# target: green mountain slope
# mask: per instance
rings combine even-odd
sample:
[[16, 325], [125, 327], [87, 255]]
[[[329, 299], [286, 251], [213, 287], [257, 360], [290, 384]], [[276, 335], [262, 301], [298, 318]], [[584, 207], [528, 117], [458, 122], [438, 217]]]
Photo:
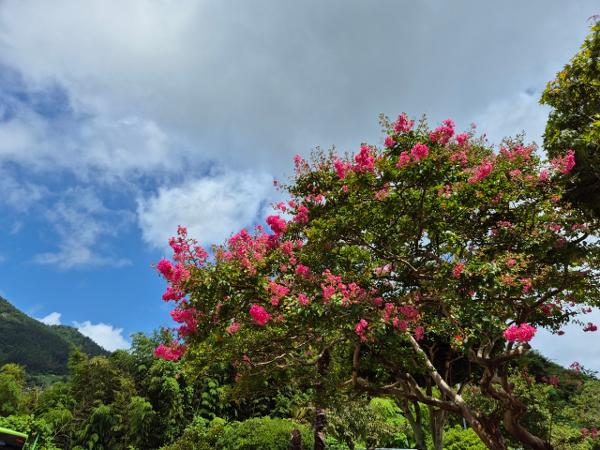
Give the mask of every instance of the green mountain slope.
[[61, 375], [67, 373], [67, 366], [68, 356], [72, 346], [76, 346], [89, 355], [105, 355], [109, 353], [91, 340], [80, 333], [74, 328], [66, 326], [52, 326], [46, 325], [28, 316], [16, 308], [6, 300], [0, 297], [0, 365], [10, 362], [24, 365], [30, 374], [56, 374]]

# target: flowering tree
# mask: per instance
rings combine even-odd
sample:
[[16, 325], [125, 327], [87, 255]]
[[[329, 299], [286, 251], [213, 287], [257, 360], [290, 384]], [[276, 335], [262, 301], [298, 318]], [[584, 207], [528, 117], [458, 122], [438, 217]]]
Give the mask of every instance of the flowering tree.
[[[177, 304], [171, 316], [180, 324], [177, 341], [157, 349], [157, 355], [175, 360], [186, 350], [220, 353], [226, 348], [239, 354], [238, 373], [275, 366], [314, 366], [317, 411], [315, 448], [322, 448], [323, 392], [333, 350], [352, 347], [348, 386], [424, 403], [440, 411], [461, 414], [490, 449], [506, 449], [500, 426], [514, 439], [536, 449], [548, 449], [552, 447], [520, 424], [526, 409], [508, 379], [508, 365], [527, 351], [537, 329], [544, 328], [561, 335], [560, 327], [598, 303], [597, 225], [562, 200], [561, 180], [576, 164], [571, 150], [544, 165], [533, 148], [516, 141], [504, 141], [497, 152], [469, 133], [456, 134], [451, 119], [432, 131], [422, 122], [416, 126], [404, 113], [393, 123], [383, 122], [387, 133], [383, 150], [364, 144], [355, 156], [316, 153], [310, 163], [296, 156], [296, 176], [288, 187], [290, 202], [276, 205], [282, 214], [266, 217], [271, 233], [258, 226], [253, 234], [243, 229], [209, 254], [186, 235], [183, 227], [171, 242], [175, 261], [161, 260], [156, 267], [170, 283], [163, 297]], [[466, 384], [475, 384], [496, 406], [485, 413], [464, 400], [460, 393]]]

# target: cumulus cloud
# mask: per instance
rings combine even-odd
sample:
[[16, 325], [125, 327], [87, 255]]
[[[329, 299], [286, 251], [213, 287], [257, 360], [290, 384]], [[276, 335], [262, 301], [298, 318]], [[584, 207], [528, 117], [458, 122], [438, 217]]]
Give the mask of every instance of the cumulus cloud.
[[61, 325], [61, 318], [62, 314], [57, 312], [51, 312], [51, 313], [44, 317], [37, 320], [47, 325]]
[[217, 175], [190, 180], [180, 185], [168, 188], [160, 188], [154, 196], [138, 199], [138, 222], [145, 241], [158, 248], [164, 248], [169, 237], [175, 234], [178, 224], [188, 227], [189, 234], [203, 244], [220, 243], [233, 232], [253, 224], [262, 214], [268, 205], [265, 200], [273, 197], [272, 178], [263, 173], [241, 172], [228, 172]]
[[[67, 94], [71, 108], [99, 118], [89, 124], [106, 138], [110, 133], [104, 122], [130, 117], [155, 126], [168, 140], [180, 137], [195, 144], [184, 151], [176, 145], [170, 147], [173, 159], [183, 152], [190, 159], [217, 160], [236, 167], [247, 165], [278, 170], [289, 165], [290, 154], [335, 143], [344, 148], [356, 147], [362, 140], [377, 137], [377, 113], [395, 114], [404, 109], [414, 114], [428, 113], [436, 120], [452, 115], [460, 122], [471, 123], [486, 106], [530, 88], [543, 85], [576, 50], [586, 31], [586, 18], [597, 11], [596, 1], [552, 2], [545, 0], [500, 3], [470, 2], [399, 2], [392, 0], [370, 2], [335, 0], [325, 3], [315, 0], [305, 2], [235, 1], [212, 2], [189, 0], [159, 2], [104, 0], [60, 0], [47, 4], [9, 0], [0, 5], [0, 61], [22, 74], [31, 89], [42, 89], [58, 84]], [[146, 158], [135, 158], [147, 137], [132, 135], [141, 146], [124, 145], [119, 157], [144, 167]], [[13, 139], [28, 146], [28, 133], [16, 130]], [[115, 154], [110, 151], [102, 153], [101, 159]]]
[[123, 330], [122, 328], [117, 328], [110, 324], [106, 324], [102, 322], [95, 324], [87, 320], [80, 323], [75, 321], [74, 324], [78, 331], [91, 339], [99, 345], [109, 351], [113, 351], [119, 349], [127, 349], [130, 347], [130, 343], [122, 336]]

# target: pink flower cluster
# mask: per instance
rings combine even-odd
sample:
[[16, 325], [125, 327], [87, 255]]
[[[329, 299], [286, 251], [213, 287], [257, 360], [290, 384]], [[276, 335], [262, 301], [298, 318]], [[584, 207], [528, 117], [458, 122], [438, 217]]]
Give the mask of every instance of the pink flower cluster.
[[367, 328], [368, 327], [368, 323], [366, 320], [362, 319], [355, 325], [355, 330], [356, 334], [362, 337], [364, 332]]
[[596, 439], [598, 436], [598, 429], [596, 428], [592, 428], [591, 430], [587, 428], [582, 428], [580, 431], [583, 438], [586, 438], [591, 437], [592, 439]]
[[268, 290], [271, 294], [271, 303], [273, 306], [277, 306], [282, 298], [287, 295], [290, 291], [289, 287], [284, 286], [273, 281], [271, 281], [268, 286]]
[[395, 140], [391, 136], [387, 136], [384, 141], [384, 145], [385, 147], [390, 149], [394, 147], [396, 144]]
[[169, 345], [160, 344], [155, 350], [154, 354], [158, 358], [171, 361], [178, 361], [185, 352], [186, 346], [182, 344], [180, 344], [176, 341], [171, 341], [173, 342]]
[[551, 165], [562, 174], [567, 174], [574, 168], [576, 164], [575, 159], [575, 155], [574, 151], [570, 148], [564, 156], [560, 157], [553, 158], [551, 161]]
[[355, 160], [356, 164], [353, 168], [355, 172], [373, 172], [374, 170], [375, 157], [372, 154], [371, 148], [366, 145], [362, 145], [359, 153], [355, 156]]
[[272, 236], [267, 235], [261, 226], [257, 226], [258, 235], [252, 236], [245, 228], [228, 240], [228, 249], [223, 255], [224, 259], [229, 261], [234, 260], [238, 261], [242, 267], [252, 273], [256, 272], [255, 264], [263, 259], [266, 253], [275, 243]]
[[364, 289], [359, 286], [355, 283], [346, 284], [342, 282], [341, 276], [333, 275], [328, 268], [322, 275], [324, 279], [321, 285], [323, 301], [327, 304], [333, 295], [339, 292], [342, 296], [341, 303], [343, 306], [347, 305], [352, 301], [357, 300], [364, 297], [366, 293]]
[[198, 324], [196, 316], [197, 316], [197, 312], [195, 308], [189, 307], [188, 308], [184, 301], [180, 306], [171, 311], [170, 314], [174, 321], [182, 325], [178, 328], [178, 332], [181, 337], [186, 336], [196, 332], [197, 330]]
[[529, 161], [533, 152], [535, 148], [532, 146], [524, 146], [520, 144], [512, 148], [507, 148], [503, 146], [500, 149], [500, 155], [506, 159], [510, 161], [515, 160], [513, 159], [519, 158], [525, 161]]
[[354, 165], [348, 162], [345, 162], [338, 159], [334, 160], [333, 165], [339, 178], [341, 179], [345, 179], [348, 173], [352, 171], [356, 173], [374, 172], [375, 157], [372, 152], [372, 149], [367, 145], [362, 144], [359, 153], [355, 155], [355, 163]]
[[447, 144], [454, 134], [454, 129], [455, 125], [453, 119], [447, 119], [442, 122], [442, 126], [438, 127], [434, 131], [430, 133], [430, 140], [438, 143], [442, 145]]
[[429, 149], [426, 144], [417, 143], [412, 147], [411, 152], [411, 156], [415, 159], [413, 160], [418, 161], [428, 156], [429, 150]]
[[278, 236], [284, 233], [287, 227], [286, 221], [277, 215], [271, 215], [266, 218], [267, 225], [268, 224], [275, 235]]
[[589, 322], [584, 326], [583, 331], [586, 332], [596, 332], [597, 330], [597, 326], [594, 324], [590, 322]]
[[472, 176], [468, 179], [468, 183], [473, 184], [477, 183], [485, 178], [492, 172], [493, 168], [493, 163], [488, 160], [487, 161], [483, 161], [480, 165], [472, 169]]
[[503, 333], [503, 335], [507, 341], [512, 342], [519, 342], [523, 343], [528, 342], [533, 338], [536, 333], [536, 328], [526, 323], [523, 323], [519, 325], [512, 325], [506, 329]]
[[257, 325], [262, 326], [266, 325], [271, 319], [271, 315], [262, 307], [259, 305], [253, 304], [250, 309], [249, 313], [252, 318]]
[[406, 152], [401, 152], [398, 158], [396, 165], [397, 168], [401, 168], [405, 166], [411, 162], [411, 158], [417, 162], [424, 158], [428, 156], [429, 152], [429, 148], [426, 144], [418, 143], [411, 148], [410, 153]]
[[395, 132], [400, 134], [405, 133], [411, 131], [414, 125], [414, 120], [410, 120], [406, 113], [401, 113], [398, 117], [394, 123], [393, 128]]
[[228, 326], [226, 330], [229, 334], [233, 334], [237, 332], [239, 329], [240, 328], [240, 324], [239, 323], [234, 321]]

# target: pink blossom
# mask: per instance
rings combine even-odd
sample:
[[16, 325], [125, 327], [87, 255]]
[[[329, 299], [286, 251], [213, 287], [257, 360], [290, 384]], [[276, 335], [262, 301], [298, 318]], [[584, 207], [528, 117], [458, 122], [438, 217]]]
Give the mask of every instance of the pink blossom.
[[362, 145], [359, 153], [355, 157], [356, 164], [354, 168], [356, 172], [373, 172], [375, 159], [371, 152], [371, 148], [366, 145]]
[[262, 307], [258, 305], [254, 304], [250, 307], [249, 313], [256, 324], [263, 326], [267, 324], [271, 319], [271, 315]]
[[179, 284], [189, 279], [190, 277], [190, 273], [188, 269], [182, 264], [178, 263], [172, 271], [170, 275], [169, 281], [170, 281], [174, 284]]
[[442, 121], [443, 125], [437, 128], [432, 132], [430, 133], [430, 137], [431, 141], [436, 142], [442, 145], [444, 145], [449, 142], [450, 138], [454, 135], [454, 129], [455, 123], [450, 119], [446, 119], [448, 120]]
[[468, 183], [474, 184], [480, 181], [489, 175], [492, 171], [493, 165], [491, 161], [483, 161], [481, 164], [473, 169], [473, 175], [468, 179]]
[[309, 267], [306, 266], [302, 264], [298, 264], [296, 267], [296, 271], [295, 269], [296, 274], [306, 278], [309, 277], [311, 272]]
[[333, 295], [334, 295], [336, 290], [334, 286], [329, 286], [321, 284], [322, 290], [322, 295], [325, 302], [329, 301]]
[[306, 224], [309, 220], [309, 216], [308, 215], [309, 209], [304, 205], [300, 205], [297, 209], [296, 214], [294, 218], [294, 222]]
[[510, 171], [509, 174], [512, 178], [514, 178], [518, 177], [522, 175], [522, 173], [520, 169], [514, 169]]
[[155, 350], [154, 354], [158, 358], [171, 361], [175, 361], [179, 360], [184, 353], [186, 348], [186, 346], [178, 343], [177, 341], [171, 341], [173, 342], [169, 345], [160, 344]]
[[583, 329], [584, 332], [596, 332], [597, 330], [597, 326], [594, 324], [590, 322], [588, 322]]
[[271, 299], [271, 303], [273, 306], [277, 306], [282, 298], [287, 295], [290, 291], [290, 289], [271, 280], [267, 288], [272, 295]]
[[527, 293], [531, 290], [532, 286], [532, 280], [529, 278], [522, 278], [519, 280], [523, 286], [523, 293]]
[[266, 218], [267, 223], [271, 228], [271, 229], [277, 236], [281, 234], [286, 230], [287, 226], [286, 221], [277, 215], [271, 215]]
[[240, 324], [237, 322], [233, 322], [226, 328], [227, 333], [232, 334], [236, 333], [239, 329], [240, 328]]
[[162, 296], [163, 301], [178, 301], [182, 299], [185, 295], [182, 291], [174, 287], [170, 286], [168, 286]]
[[348, 193], [349, 189], [348, 185], [344, 185], [342, 186], [342, 190], [344, 193]]
[[544, 182], [548, 180], [550, 175], [549, 171], [544, 169], [542, 170], [541, 170], [538, 177], [540, 182]]
[[375, 195], [374, 195], [377, 200], [383, 200], [388, 197], [389, 191], [389, 186], [386, 184], [383, 188], [376, 192]]
[[575, 159], [575, 154], [573, 150], [569, 149], [565, 155], [561, 157], [557, 157], [551, 160], [551, 163], [554, 168], [563, 174], [567, 174], [574, 168], [576, 164]]
[[166, 259], [162, 259], [157, 263], [156, 268], [166, 279], [169, 279], [172, 271], [173, 271], [173, 267], [170, 261]]
[[362, 319], [356, 324], [355, 329], [355, 331], [357, 335], [361, 336], [364, 332], [364, 330], [368, 327], [368, 323], [366, 320]]
[[411, 152], [412, 157], [417, 161], [428, 156], [429, 150], [426, 144], [417, 143], [412, 147]]
[[456, 162], [454, 161], [456, 161], [460, 163], [462, 167], [466, 166], [468, 162], [468, 156], [466, 151], [465, 150], [461, 150], [453, 153], [450, 157], [450, 161]]
[[459, 145], [461, 146], [468, 142], [469, 136], [467, 133], [462, 133], [457, 135], [456, 136], [456, 140], [458, 144]]
[[461, 275], [464, 269], [465, 265], [464, 263], [456, 263], [452, 271], [452, 277], [456, 279], [460, 278]]
[[393, 124], [394, 131], [397, 133], [407, 133], [412, 129], [414, 125], [414, 121], [409, 119], [406, 113], [402, 113]]
[[419, 341], [423, 339], [424, 335], [424, 328], [421, 326], [417, 326], [414, 331], [414, 336], [417, 341]]
[[515, 266], [517, 262], [514, 258], [511, 258], [507, 260], [507, 267], [510, 268], [511, 268]]
[[310, 299], [304, 293], [300, 293], [298, 296], [298, 300], [301, 305], [307, 305], [310, 303]]
[[398, 162], [397, 162], [396, 166], [397, 168], [401, 168], [406, 165], [409, 164], [411, 159], [409, 154], [406, 152], [401, 152], [399, 156]]
[[373, 304], [378, 307], [381, 307], [383, 303], [383, 298], [381, 297], [376, 297], [372, 299]]
[[345, 179], [347, 173], [350, 168], [351, 167], [349, 163], [344, 162], [340, 161], [342, 160], [336, 159], [333, 164], [339, 178], [341, 179]]
[[503, 335], [507, 341], [512, 342], [523, 342], [521, 343], [529, 342], [533, 338], [536, 333], [536, 328], [526, 323], [523, 323], [518, 326], [512, 325], [506, 329], [503, 333]]
[[395, 145], [396, 144], [394, 139], [391, 136], [387, 136], [385, 139], [384, 144], [386, 148], [393, 148]]

